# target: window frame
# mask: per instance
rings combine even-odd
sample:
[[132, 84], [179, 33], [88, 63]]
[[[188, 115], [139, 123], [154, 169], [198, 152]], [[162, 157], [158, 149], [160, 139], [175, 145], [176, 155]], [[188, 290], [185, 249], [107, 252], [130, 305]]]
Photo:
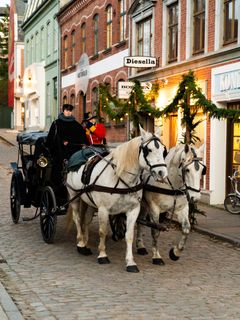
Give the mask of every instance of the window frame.
[[[236, 16], [237, 14], [237, 1], [235, 0], [224, 0], [223, 5], [223, 45], [227, 45], [232, 43], [236, 43], [238, 40], [238, 20]], [[227, 31], [226, 18], [227, 20], [226, 13], [227, 13], [226, 6], [230, 4], [231, 2], [232, 4], [232, 17], [235, 17], [230, 20], [230, 37], [227, 36]], [[235, 25], [236, 22], [236, 27]], [[235, 35], [236, 32], [236, 37]]]
[[121, 42], [126, 40], [126, 0], [119, 0], [119, 14], [120, 12], [119, 19], [119, 41]]
[[[193, 54], [196, 54], [204, 52], [205, 48], [205, 33], [206, 17], [205, 19], [206, 11], [206, 1], [204, 0], [194, 0], [193, 5]], [[201, 2], [200, 3], [201, 8], [196, 8], [197, 6], [197, 2]], [[197, 26], [197, 21], [198, 17], [200, 22], [200, 26], [201, 27]], [[200, 31], [200, 36], [199, 33], [199, 29]], [[198, 43], [198, 47], [197, 49], [197, 45]]]
[[93, 23], [94, 39], [94, 47], [93, 45], [94, 50], [93, 54], [96, 55], [98, 55], [99, 47], [99, 36], [98, 38], [99, 34], [99, 15], [97, 14], [95, 14], [93, 18]]
[[[178, 22], [179, 16], [179, 5], [178, 1], [167, 6], [167, 10], [168, 22], [167, 26], [168, 32], [168, 63], [176, 62], [178, 59], [178, 45], [179, 45], [178, 41], [179, 25], [179, 20]], [[177, 9], [174, 14], [175, 16], [175, 20], [173, 21], [171, 21], [170, 16], [170, 11], [172, 8], [176, 8]], [[175, 45], [173, 45], [174, 32], [175, 30], [175, 41], [176, 41]], [[174, 55], [172, 55], [172, 52], [174, 52]]]
[[108, 49], [112, 47], [112, 35], [113, 17], [113, 9], [111, 4], [109, 4], [106, 8], [106, 48]]

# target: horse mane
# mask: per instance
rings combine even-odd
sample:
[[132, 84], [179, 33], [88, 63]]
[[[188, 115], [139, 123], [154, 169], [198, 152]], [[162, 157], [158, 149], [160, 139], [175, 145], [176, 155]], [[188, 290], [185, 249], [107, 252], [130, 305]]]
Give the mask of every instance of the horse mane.
[[139, 161], [139, 149], [141, 142], [141, 137], [136, 137], [131, 140], [123, 143], [115, 148], [111, 153], [112, 156], [114, 160], [114, 162], [116, 166], [116, 175], [120, 177], [124, 170], [125, 171], [130, 171], [138, 165]]

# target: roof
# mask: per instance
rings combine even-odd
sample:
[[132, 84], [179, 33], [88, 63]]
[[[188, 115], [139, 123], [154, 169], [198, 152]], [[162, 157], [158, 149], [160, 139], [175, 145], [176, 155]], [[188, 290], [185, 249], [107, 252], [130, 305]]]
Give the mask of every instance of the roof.
[[27, 8], [24, 18], [24, 24], [30, 17], [34, 16], [33, 15], [43, 4], [48, 2], [50, 0], [33, 0], [29, 1], [29, 2], [27, 6]]

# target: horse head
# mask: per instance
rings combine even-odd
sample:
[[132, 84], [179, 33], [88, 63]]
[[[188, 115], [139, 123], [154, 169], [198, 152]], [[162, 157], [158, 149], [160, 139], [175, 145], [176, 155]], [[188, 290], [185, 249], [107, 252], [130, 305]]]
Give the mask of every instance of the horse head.
[[181, 177], [182, 181], [186, 188], [189, 196], [189, 198], [193, 198], [193, 200], [198, 200], [200, 197], [200, 185], [202, 176], [206, 173], [206, 166], [202, 162], [202, 157], [203, 149], [202, 145], [198, 150], [192, 146], [186, 144], [182, 148], [182, 150], [179, 154], [179, 162], [178, 166], [179, 174]]
[[140, 125], [141, 141], [139, 152], [139, 159], [140, 165], [144, 170], [149, 171], [154, 179], [160, 181], [164, 180], [167, 176], [167, 170], [165, 161], [166, 149], [157, 136], [144, 130]]

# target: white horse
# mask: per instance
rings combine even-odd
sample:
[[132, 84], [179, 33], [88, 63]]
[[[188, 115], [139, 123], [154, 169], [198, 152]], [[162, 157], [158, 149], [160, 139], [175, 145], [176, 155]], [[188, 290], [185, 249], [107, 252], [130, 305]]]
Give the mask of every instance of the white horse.
[[[206, 172], [206, 166], [201, 162], [203, 150], [203, 145], [198, 149], [188, 145], [180, 144], [175, 147], [171, 148], [165, 160], [167, 165], [168, 173], [168, 184], [153, 180], [149, 175], [145, 175], [144, 179], [146, 184], [144, 188], [144, 192], [140, 216], [143, 215], [149, 214], [151, 222], [155, 223], [159, 222], [160, 214], [165, 212], [169, 212], [171, 216], [175, 214], [182, 227], [182, 236], [179, 242], [170, 250], [169, 255], [172, 260], [178, 260], [184, 248], [190, 230], [189, 213], [189, 200], [197, 201], [200, 197], [200, 184], [201, 178]], [[164, 262], [158, 250], [157, 243], [160, 231], [152, 227], [151, 231], [152, 235], [152, 251], [153, 255], [152, 260], [153, 264], [163, 265]], [[147, 254], [142, 237], [142, 228], [140, 224], [137, 225], [137, 250], [139, 254]]]
[[69, 192], [70, 198], [75, 200], [71, 202], [73, 217], [77, 230], [77, 248], [80, 253], [86, 255], [92, 254], [88, 246], [88, 225], [90, 222], [93, 214], [97, 208], [99, 223], [99, 234], [100, 240], [98, 248], [99, 252], [98, 261], [102, 265], [110, 262], [107, 256], [105, 245], [109, 215], [115, 215], [125, 211], [127, 217], [125, 238], [127, 246], [126, 255], [127, 272], [137, 272], [139, 271], [133, 257], [132, 250], [132, 245], [134, 237], [134, 226], [140, 210], [140, 204], [142, 196], [142, 191], [143, 185], [141, 175], [144, 169], [155, 179], [162, 180], [166, 178], [167, 174], [166, 165], [164, 159], [164, 146], [156, 136], [140, 128], [141, 136], [135, 138], [119, 146], [102, 159], [94, 166], [89, 183], [87, 186], [82, 183], [81, 179], [84, 168], [83, 166], [76, 172], [69, 172], [67, 176], [67, 187]]

